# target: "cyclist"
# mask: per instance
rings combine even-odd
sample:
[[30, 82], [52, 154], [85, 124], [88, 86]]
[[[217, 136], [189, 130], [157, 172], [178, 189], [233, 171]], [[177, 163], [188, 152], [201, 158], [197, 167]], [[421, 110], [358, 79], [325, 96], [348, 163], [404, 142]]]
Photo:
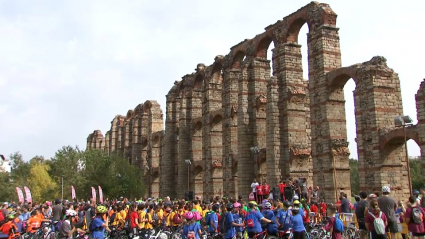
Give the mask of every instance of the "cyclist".
[[285, 231], [290, 229], [291, 227], [291, 223], [292, 215], [290, 207], [291, 205], [289, 201], [285, 200], [283, 203], [283, 208], [277, 212], [276, 220], [278, 224], [279, 229]]
[[108, 226], [108, 218], [106, 219], [106, 223], [103, 218], [104, 214], [108, 211], [106, 207], [102, 205], [101, 205], [96, 208], [96, 215], [92, 222], [91, 223], [90, 229], [92, 233], [92, 238], [103, 239], [104, 239], [105, 235], [104, 234], [105, 230], [109, 232], [111, 232], [111, 231]]
[[77, 212], [73, 210], [66, 210], [66, 217], [64, 221], [63, 221], [59, 230], [59, 238], [71, 238], [75, 231], [77, 231], [80, 233], [85, 233], [85, 231], [80, 229], [77, 229], [74, 224], [73, 222], [76, 216], [77, 216]]
[[260, 211], [257, 210], [257, 203], [254, 201], [250, 201], [248, 204], [250, 211], [247, 215], [245, 219], [245, 223], [247, 228], [248, 236], [248, 237], [253, 238], [256, 234], [258, 239], [263, 239], [265, 235], [264, 234], [261, 225], [261, 221], [268, 222], [266, 223], [271, 223], [271, 221], [263, 216]]
[[14, 213], [9, 213], [7, 217], [7, 222], [0, 227], [0, 231], [4, 234], [8, 235], [8, 239], [16, 238], [19, 237], [19, 232], [17, 227], [14, 223], [15, 216]]
[[195, 216], [193, 212], [189, 211], [190, 212], [185, 213], [184, 218], [185, 216], [186, 222], [183, 228], [183, 232], [182, 235], [183, 239], [200, 239], [201, 232], [201, 228], [200, 224], [197, 223], [194, 216]]
[[233, 203], [228, 203], [226, 206], [227, 211], [223, 216], [222, 221], [223, 219], [223, 227], [224, 231], [222, 233], [224, 237], [224, 239], [230, 239], [234, 238], [236, 234], [236, 230], [235, 227], [242, 227], [245, 225], [242, 223], [236, 223], [234, 218], [232, 214], [236, 212], [236, 210], [234, 207]]
[[291, 224], [293, 231], [293, 238], [296, 239], [306, 239], [306, 230], [303, 222], [303, 218], [305, 214], [303, 209], [300, 209], [300, 202], [297, 200], [295, 200], [293, 204], [294, 204], [293, 208], [291, 209], [292, 215]]
[[214, 235], [218, 233], [218, 220], [219, 208], [220, 208], [219, 204], [214, 204], [212, 207], [212, 213], [208, 214], [206, 219], [206, 223], [208, 227], [208, 232], [210, 235]]
[[265, 218], [271, 221], [271, 223], [267, 223], [265, 227], [269, 235], [272, 235], [277, 236], [277, 234], [278, 228], [277, 230], [278, 225], [279, 224], [275, 223], [276, 219], [276, 217], [274, 213], [271, 209], [272, 206], [270, 202], [266, 202], [264, 205], [264, 209], [265, 209], [262, 214], [263, 214]]

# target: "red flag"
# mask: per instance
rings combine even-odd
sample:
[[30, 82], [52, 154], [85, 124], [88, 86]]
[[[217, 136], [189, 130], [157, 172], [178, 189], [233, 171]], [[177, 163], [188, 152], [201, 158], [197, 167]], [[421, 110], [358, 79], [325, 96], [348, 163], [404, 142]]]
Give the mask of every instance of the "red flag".
[[25, 186], [24, 189], [26, 196], [26, 198], [27, 202], [31, 202], [32, 204], [32, 198], [31, 193], [29, 188]]
[[92, 191], [92, 197], [95, 202], [96, 202], [96, 192], [94, 187], [91, 187]]
[[22, 190], [20, 187], [16, 187], [17, 192], [18, 196], [19, 202], [22, 203], [24, 202], [24, 198]]
[[74, 186], [71, 186], [71, 198], [74, 199], [76, 198], [76, 195]]
[[98, 187], [99, 193], [99, 197], [100, 203], [104, 204], [103, 203], [103, 194], [102, 189], [99, 185]]

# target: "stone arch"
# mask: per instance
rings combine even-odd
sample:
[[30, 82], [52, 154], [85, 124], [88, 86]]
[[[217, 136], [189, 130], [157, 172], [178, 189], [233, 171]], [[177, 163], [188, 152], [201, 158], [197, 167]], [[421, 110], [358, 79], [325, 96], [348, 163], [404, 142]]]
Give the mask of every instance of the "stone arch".
[[[381, 139], [379, 143], [381, 151], [382, 150], [384, 150], [387, 145], [393, 143], [400, 143], [404, 144], [405, 135], [404, 133], [404, 129], [402, 128], [396, 128], [387, 132], [385, 135], [381, 136]], [[407, 127], [406, 130], [406, 139], [409, 140], [411, 139], [415, 141], [417, 145], [421, 145], [419, 137], [419, 133], [412, 127]]]
[[138, 104], [135, 108], [133, 112], [134, 112], [134, 115], [138, 115], [138, 116], [142, 115], [144, 111], [143, 110], [144, 106], [143, 108], [143, 104]]
[[195, 121], [193, 125], [193, 136], [199, 136], [199, 134], [202, 134], [202, 120], [200, 119], [196, 121]]
[[129, 109], [126, 115], [126, 120], [130, 120], [134, 115], [134, 111], [130, 109], [130, 111]]
[[267, 54], [268, 48], [269, 48], [273, 38], [266, 34], [265, 33], [262, 39], [258, 41], [256, 48], [256, 57], [258, 57], [266, 59], [268, 58]]
[[194, 82], [194, 90], [201, 90], [203, 89], [204, 79], [204, 75], [202, 74], [196, 74]]
[[212, 64], [211, 77], [213, 82], [216, 83], [221, 83], [222, 81], [222, 77], [223, 59], [224, 57], [221, 55], [219, 55], [215, 57], [215, 61], [213, 65]]
[[310, 24], [308, 20], [303, 16], [300, 17], [295, 19], [290, 22], [289, 22], [288, 26], [289, 25], [286, 37], [286, 42], [298, 43], [298, 39], [299, 33], [304, 24], [307, 23], [310, 32], [311, 29]]
[[245, 52], [240, 50], [241, 51], [237, 51], [234, 56], [232, 60], [231, 61], [231, 68], [235, 69], [239, 69], [241, 64], [241, 63], [245, 57], [246, 55], [246, 53]]
[[202, 180], [203, 178], [203, 169], [201, 165], [197, 165], [194, 169], [195, 180], [197, 179]]
[[[404, 196], [410, 194], [409, 187], [406, 187], [405, 182], [408, 180], [404, 180], [407, 176], [407, 172], [406, 155], [405, 141], [403, 129], [396, 129], [391, 132], [383, 139], [383, 143], [379, 160], [376, 162], [379, 169], [378, 173], [379, 181], [380, 185], [375, 185], [374, 189], [377, 190], [384, 186], [389, 186], [392, 190], [392, 194], [396, 198], [400, 198]], [[406, 131], [406, 141], [411, 139], [418, 143], [417, 138], [417, 134], [410, 129], [410, 132]]]
[[214, 131], [221, 132], [222, 128], [222, 120], [223, 118], [221, 114], [216, 114], [213, 118], [212, 116], [211, 125], [212, 123], [211, 131]]
[[356, 79], [357, 74], [356, 73], [356, 67], [359, 65], [353, 65], [355, 66], [345, 67], [339, 68], [335, 70], [328, 73], [327, 74], [327, 84], [330, 86], [337, 86], [344, 87], [346, 83], [349, 79], [353, 79], [357, 86], [358, 83]]
[[155, 147], [159, 147], [160, 145], [160, 139], [159, 135], [155, 135], [155, 137], [153, 139], [153, 146]]

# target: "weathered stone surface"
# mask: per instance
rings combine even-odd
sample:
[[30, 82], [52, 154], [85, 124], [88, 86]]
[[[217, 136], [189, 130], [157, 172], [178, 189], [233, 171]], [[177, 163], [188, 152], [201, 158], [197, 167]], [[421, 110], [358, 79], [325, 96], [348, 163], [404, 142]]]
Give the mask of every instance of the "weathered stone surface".
[[[394, 128], [393, 117], [403, 113], [399, 76], [387, 66], [385, 57], [376, 56], [363, 63], [342, 68], [338, 29], [335, 24], [337, 16], [327, 4], [312, 2], [294, 13], [266, 27], [264, 32], [233, 46], [228, 54], [216, 56], [212, 65], [197, 64], [193, 73], [183, 76], [181, 81], [176, 81], [166, 96], [166, 108], [165, 131], [162, 130], [162, 113], [156, 101], [148, 101], [129, 111], [126, 116], [115, 116], [110, 129], [104, 136], [97, 129], [87, 138], [87, 149], [100, 148], [110, 152], [119, 152], [144, 171], [144, 180], [150, 179], [150, 194], [182, 198], [187, 190], [208, 199], [216, 195], [249, 196], [251, 180], [265, 181], [273, 187], [282, 179], [305, 177], [310, 186], [321, 186], [321, 197], [328, 201], [336, 201], [340, 190], [350, 194], [349, 152], [346, 132], [345, 103], [343, 87], [350, 78], [356, 83], [354, 95], [360, 182], [361, 190], [379, 191], [382, 186], [389, 185], [397, 198], [405, 198], [408, 194], [404, 139], [414, 139], [422, 148], [425, 144], [425, 80], [421, 85], [416, 97], [417, 104], [418, 124], [405, 130]], [[307, 36], [309, 81], [303, 79], [301, 47], [298, 43], [298, 33], [305, 23], [310, 27]], [[271, 68], [266, 51], [273, 41]], [[186, 164], [184, 160], [190, 160], [192, 164]], [[148, 173], [145, 166], [152, 168]], [[425, 170], [425, 160], [421, 161]]]

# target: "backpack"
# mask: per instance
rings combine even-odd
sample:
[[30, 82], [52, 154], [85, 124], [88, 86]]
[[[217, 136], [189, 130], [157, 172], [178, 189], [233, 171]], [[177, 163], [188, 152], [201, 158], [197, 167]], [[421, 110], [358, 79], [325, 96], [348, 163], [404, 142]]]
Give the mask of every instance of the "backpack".
[[344, 225], [342, 221], [339, 217], [340, 216], [335, 216], [334, 228], [336, 232], [343, 232], [344, 230]]
[[226, 220], [226, 219], [228, 212], [226, 212], [221, 219], [220, 223], [219, 228], [220, 233], [227, 233], [228, 229], [229, 229], [227, 224], [228, 224]]
[[158, 216], [157, 212], [154, 212], [152, 219], [153, 223], [156, 224], [157, 224], [159, 220], [159, 216]]
[[290, 225], [290, 212], [289, 210], [285, 211], [286, 210], [282, 209], [283, 213], [283, 217], [280, 217], [279, 219], [279, 223], [282, 224], [284, 228], [289, 225]]
[[255, 226], [256, 220], [257, 220], [253, 212], [252, 211], [248, 213], [245, 219], [247, 228], [254, 228]]
[[[263, 221], [260, 221], [261, 225], [261, 226], [264, 230], [266, 228], [268, 223]], [[267, 215], [268, 210], [264, 211], [262, 213], [264, 217], [264, 218], [268, 218], [266, 217]]]
[[194, 230], [194, 224], [190, 224], [192, 225], [188, 225], [188, 234], [187, 239], [195, 239], [196, 237], [196, 232]]
[[386, 233], [385, 228], [386, 230], [385, 224], [381, 217], [382, 216], [382, 212], [379, 213], [379, 217], [378, 218], [374, 216], [370, 211], [369, 214], [373, 216], [374, 220], [374, 222], [373, 220], [375, 232], [379, 235], [384, 235]]
[[365, 217], [364, 213], [365, 209], [365, 204], [368, 202], [366, 201], [360, 201], [357, 205], [355, 211], [356, 216], [358, 221], [360, 222], [364, 222]]
[[55, 231], [60, 231], [61, 226], [62, 228], [63, 220], [58, 221], [55, 225], [54, 228]]
[[181, 224], [182, 222], [182, 217], [180, 213], [176, 212], [174, 216], [173, 217], [173, 224]]
[[99, 231], [97, 230], [101, 229], [101, 227], [95, 228], [93, 222], [97, 217], [93, 218], [93, 219], [90, 223], [89, 228], [91, 232], [95, 231]]
[[416, 206], [418, 207], [413, 207], [412, 210], [412, 218], [414, 223], [417, 224], [422, 224], [423, 222], [423, 218], [424, 216], [420, 207]]
[[116, 213], [117, 212], [115, 212], [111, 215], [110, 220], [111, 223], [115, 221]]
[[193, 214], [194, 214], [194, 218], [196, 221], [200, 221], [202, 218], [201, 214], [197, 211], [194, 211]]
[[252, 191], [249, 195], [249, 201], [254, 201], [255, 199], [254, 193]]

